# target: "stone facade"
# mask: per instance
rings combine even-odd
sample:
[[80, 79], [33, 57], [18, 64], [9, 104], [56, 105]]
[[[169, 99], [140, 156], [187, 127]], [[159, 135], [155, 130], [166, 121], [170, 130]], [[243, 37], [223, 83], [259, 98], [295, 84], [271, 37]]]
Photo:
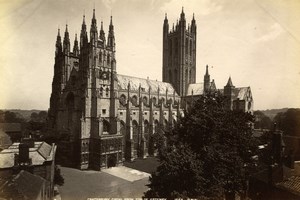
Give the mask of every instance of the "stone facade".
[[165, 18], [163, 29], [163, 82], [121, 75], [117, 73], [115, 52], [116, 48], [113, 23], [111, 18], [107, 39], [103, 30], [103, 22], [98, 35], [97, 23], [94, 9], [91, 23], [89, 40], [84, 16], [83, 20], [79, 45], [76, 35], [72, 52], [70, 49], [70, 42], [68, 29], [66, 25], [63, 42], [59, 31], [57, 36], [53, 83], [48, 120], [49, 124], [49, 131], [63, 138], [58, 146], [58, 153], [69, 159], [72, 164], [81, 169], [98, 169], [114, 166], [121, 165], [124, 160], [133, 160], [139, 157], [143, 158], [154, 153], [152, 138], [156, 133], [169, 131], [188, 104], [193, 98], [193, 91], [192, 86], [199, 90], [200, 84], [195, 84], [196, 76], [196, 23], [194, 17], [191, 25], [186, 29], [184, 12], [182, 11], [179, 24], [169, 32], [167, 18]]

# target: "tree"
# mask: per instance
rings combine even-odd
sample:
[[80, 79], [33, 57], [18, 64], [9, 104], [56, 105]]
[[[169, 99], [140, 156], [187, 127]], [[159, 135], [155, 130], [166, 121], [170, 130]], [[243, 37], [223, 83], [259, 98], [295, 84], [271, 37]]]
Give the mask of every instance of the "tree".
[[54, 177], [54, 184], [61, 186], [64, 184], [64, 179], [62, 175], [61, 176], [61, 171], [59, 167], [56, 165], [55, 164]]
[[25, 121], [23, 117], [19, 114], [14, 112], [9, 111], [5, 111], [4, 114], [4, 121], [2, 122], [7, 123], [21, 123]]
[[174, 198], [178, 197], [207, 198], [221, 198], [225, 196], [229, 199], [234, 197], [236, 193], [243, 195], [247, 189], [247, 182], [248, 176], [255, 168], [255, 164], [252, 156], [256, 154], [257, 148], [257, 144], [255, 138], [253, 138], [250, 124], [253, 120], [253, 115], [239, 111], [226, 111], [224, 105], [226, 99], [219, 97], [202, 97], [195, 102], [193, 108], [179, 122], [171, 133], [166, 135], [167, 139], [167, 146], [160, 156], [160, 165], [150, 178], [149, 190], [145, 194], [146, 197], [161, 197]]
[[257, 129], [271, 129], [272, 124], [272, 120], [262, 112], [260, 111], [255, 111], [254, 113], [255, 119], [256, 117], [254, 124], [254, 128]]
[[285, 135], [300, 136], [300, 109], [288, 109], [287, 111], [282, 113], [282, 112], [277, 114], [274, 119], [274, 121], [277, 125], [278, 129], [283, 131]]

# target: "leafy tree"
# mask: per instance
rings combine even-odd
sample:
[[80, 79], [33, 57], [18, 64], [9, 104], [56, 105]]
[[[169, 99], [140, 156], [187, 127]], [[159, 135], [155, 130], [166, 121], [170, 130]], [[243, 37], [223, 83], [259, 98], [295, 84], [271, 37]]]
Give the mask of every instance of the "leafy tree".
[[161, 163], [156, 172], [151, 175], [150, 180], [149, 189], [145, 194], [146, 197], [164, 197], [171, 198], [182, 197], [205, 198], [233, 198], [236, 193], [243, 195], [247, 188], [247, 182], [248, 176], [255, 168], [255, 164], [251, 156], [256, 155], [257, 147], [256, 139], [252, 137], [252, 133], [249, 122], [253, 121], [253, 116], [247, 113], [235, 111], [226, 111], [224, 105], [225, 99], [220, 97], [216, 98], [212, 97], [202, 97], [196, 101], [192, 109], [177, 124], [171, 134], [167, 134], [167, 147], [161, 152], [160, 159]]
[[277, 114], [274, 119], [274, 121], [277, 125], [278, 129], [283, 131], [286, 135], [300, 136], [300, 109], [288, 109], [287, 111], [282, 113], [282, 112]]
[[25, 121], [23, 117], [22, 116], [17, 114], [14, 112], [9, 111], [5, 111], [4, 114], [4, 121], [2, 122], [9, 123], [21, 123]]
[[259, 129], [271, 129], [272, 124], [272, 120], [262, 112], [260, 111], [256, 111], [255, 110], [254, 115], [256, 119], [254, 123], [254, 128]]

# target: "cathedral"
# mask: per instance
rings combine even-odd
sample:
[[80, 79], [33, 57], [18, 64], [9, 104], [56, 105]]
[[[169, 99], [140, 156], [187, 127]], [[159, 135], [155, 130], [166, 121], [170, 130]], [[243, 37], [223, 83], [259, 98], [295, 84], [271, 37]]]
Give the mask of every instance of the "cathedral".
[[115, 37], [113, 21], [111, 16], [107, 38], [104, 33], [102, 21], [99, 32], [94, 8], [89, 34], [84, 15], [79, 39], [76, 34], [72, 52], [67, 25], [65, 30], [63, 40], [58, 29], [56, 44], [54, 72], [48, 117], [49, 131], [62, 139], [58, 145], [58, 153], [74, 166], [80, 169], [98, 169], [121, 165], [124, 160], [132, 161], [137, 158], [142, 158], [155, 155], [155, 144], [153, 140], [153, 135], [170, 131], [178, 119], [197, 97], [210, 93], [227, 96], [228, 100], [227, 108], [233, 110], [242, 110], [246, 112], [253, 112], [253, 100], [250, 87], [234, 87], [230, 77], [226, 86], [222, 89], [217, 89], [214, 81], [210, 79], [207, 65], [203, 83], [196, 83], [196, 47], [197, 29], [196, 22], [193, 15], [191, 23], [187, 25], [184, 11], [180, 13], [180, 18], [176, 25], [170, 28], [166, 14], [163, 24], [163, 54], [162, 73], [163, 81], [153, 80], [117, 74], [116, 58], [115, 54], [116, 50]]

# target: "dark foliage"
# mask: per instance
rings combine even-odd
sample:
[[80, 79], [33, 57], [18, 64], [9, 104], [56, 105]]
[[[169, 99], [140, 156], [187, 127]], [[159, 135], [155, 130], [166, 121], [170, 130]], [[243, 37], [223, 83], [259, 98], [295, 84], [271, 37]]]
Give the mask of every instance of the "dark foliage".
[[254, 114], [255, 118], [254, 127], [256, 129], [271, 129], [272, 127], [272, 120], [262, 112], [260, 111], [255, 111]]
[[56, 165], [55, 167], [54, 176], [54, 184], [61, 186], [64, 184], [64, 179], [62, 175], [61, 174], [60, 168]]
[[24, 118], [19, 114], [14, 112], [9, 111], [5, 111], [4, 113], [2, 110], [0, 114], [3, 116], [0, 119], [1, 121], [0, 122], [3, 123], [21, 123], [25, 122]]
[[161, 163], [157, 170], [150, 178], [149, 190], [145, 193], [145, 197], [164, 197], [171, 198], [180, 197], [213, 198], [231, 197], [236, 193], [243, 194], [247, 188], [247, 182], [248, 176], [255, 168], [255, 163], [251, 156], [256, 155], [257, 147], [256, 141], [252, 136], [250, 122], [254, 120], [252, 115], [242, 112], [226, 111], [224, 108], [224, 99], [220, 98], [206, 97], [201, 97], [194, 105], [193, 109], [183, 117], [170, 134], [166, 134], [167, 140], [167, 145], [161, 153], [160, 158]]
[[274, 121], [277, 125], [277, 127], [278, 129], [283, 131], [285, 133], [283, 134], [294, 136], [300, 136], [300, 109], [289, 109], [285, 112], [281, 113], [279, 113], [275, 116]]

